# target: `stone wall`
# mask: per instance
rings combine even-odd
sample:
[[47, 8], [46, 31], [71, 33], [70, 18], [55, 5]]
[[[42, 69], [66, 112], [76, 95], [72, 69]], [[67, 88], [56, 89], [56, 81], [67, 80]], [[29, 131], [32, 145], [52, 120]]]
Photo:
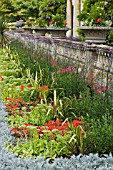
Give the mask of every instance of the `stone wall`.
[[76, 64], [78, 64], [78, 62], [81, 66], [85, 64], [87, 68], [88, 69], [103, 70], [108, 72], [113, 73], [113, 47], [105, 45], [100, 45], [92, 44], [90, 45], [86, 43], [82, 42], [78, 42], [73, 40], [65, 39], [61, 39], [46, 37], [45, 36], [39, 37], [32, 35], [27, 35], [19, 33], [15, 33], [11, 34], [12, 33], [7, 33], [7, 35], [13, 38], [23, 41], [26, 46], [28, 46], [28, 44], [35, 50], [39, 49], [39, 48], [48, 53], [49, 52], [53, 57], [59, 57], [63, 59], [65, 58], [66, 59], [71, 60]]

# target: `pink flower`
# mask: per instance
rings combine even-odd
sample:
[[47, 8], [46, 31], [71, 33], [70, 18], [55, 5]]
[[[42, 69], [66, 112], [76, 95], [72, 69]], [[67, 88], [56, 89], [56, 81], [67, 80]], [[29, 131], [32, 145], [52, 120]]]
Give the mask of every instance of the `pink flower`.
[[94, 83], [94, 79], [88, 79], [87, 82], [90, 83]]
[[88, 73], [88, 78], [90, 78], [90, 79], [94, 78], [94, 73]]
[[104, 91], [108, 90], [107, 89], [106, 86], [103, 86], [101, 90]]
[[86, 81], [89, 83], [92, 81], [89, 79]]
[[98, 88], [100, 86], [98, 84], [94, 84], [93, 87], [94, 88]]
[[101, 89], [98, 89], [94, 92], [97, 94], [98, 94], [102, 92]]
[[58, 65], [56, 61], [52, 59], [51, 61], [51, 65], [54, 66], [56, 66], [57, 68]]
[[61, 70], [59, 70], [55, 73], [57, 74], [61, 73]]
[[46, 59], [42, 58], [40, 58], [41, 61], [42, 59], [42, 61]]

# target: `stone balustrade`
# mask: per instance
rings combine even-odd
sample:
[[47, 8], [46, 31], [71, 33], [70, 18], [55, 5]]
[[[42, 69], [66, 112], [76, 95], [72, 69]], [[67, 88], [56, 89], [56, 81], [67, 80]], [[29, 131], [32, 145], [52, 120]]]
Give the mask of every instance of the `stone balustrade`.
[[113, 73], [113, 48], [112, 46], [104, 45], [90, 44], [92, 45], [87, 44], [87, 43], [75, 41], [70, 39], [51, 38], [50, 37], [42, 36], [27, 35], [19, 33], [15, 33], [11, 34], [12, 33], [7, 33], [7, 35], [11, 37], [22, 41], [27, 47], [28, 43], [31, 47], [32, 45], [33, 50], [41, 49], [48, 53], [49, 52], [54, 57], [59, 57], [63, 59], [65, 59], [63, 58], [71, 60], [76, 64], [80, 63], [78, 64], [83, 65], [84, 63], [89, 70], [93, 68], [96, 70], [103, 70], [106, 72], [108, 72]]

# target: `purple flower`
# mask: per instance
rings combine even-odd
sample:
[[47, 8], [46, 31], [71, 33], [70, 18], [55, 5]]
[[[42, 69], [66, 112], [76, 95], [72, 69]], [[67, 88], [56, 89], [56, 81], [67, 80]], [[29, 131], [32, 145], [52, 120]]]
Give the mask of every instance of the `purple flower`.
[[45, 18], [45, 16], [40, 17], [44, 20]]

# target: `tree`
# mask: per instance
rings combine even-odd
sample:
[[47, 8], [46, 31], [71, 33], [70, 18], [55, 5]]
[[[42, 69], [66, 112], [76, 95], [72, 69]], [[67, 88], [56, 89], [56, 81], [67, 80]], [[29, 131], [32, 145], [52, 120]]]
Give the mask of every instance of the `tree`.
[[58, 0], [60, 1], [55, 0], [51, 1], [53, 0], [44, 0], [40, 2], [39, 11], [40, 11], [39, 15], [42, 17], [46, 17], [47, 18], [52, 17], [52, 15], [57, 15], [55, 14], [60, 15], [64, 16], [65, 19], [66, 17], [66, 0]]

